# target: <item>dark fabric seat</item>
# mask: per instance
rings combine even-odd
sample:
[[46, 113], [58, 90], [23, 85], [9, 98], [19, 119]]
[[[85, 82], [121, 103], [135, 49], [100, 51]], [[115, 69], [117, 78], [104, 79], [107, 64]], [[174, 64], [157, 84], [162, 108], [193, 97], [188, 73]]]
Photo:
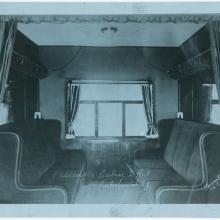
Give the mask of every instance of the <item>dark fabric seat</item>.
[[[7, 131], [16, 133], [20, 137], [22, 146], [21, 158], [19, 173], [19, 178], [22, 186], [28, 186], [59, 186], [63, 188], [67, 191], [68, 197], [68, 202], [72, 202], [73, 197], [76, 193], [80, 181], [83, 177], [82, 173], [85, 172], [86, 165], [86, 161], [84, 152], [80, 150], [62, 150], [60, 147], [61, 125], [58, 120], [30, 120], [19, 124], [11, 123], [6, 124], [0, 126], [0, 131]], [[63, 173], [68, 173], [70, 169], [74, 174], [72, 178], [58, 178], [59, 175], [53, 173], [59, 173], [61, 169]]]
[[41, 203], [39, 204], [46, 203], [67, 203], [67, 197], [66, 192], [63, 188], [59, 187], [25, 187], [21, 185], [18, 177], [19, 171], [19, 166], [21, 158], [22, 147], [19, 136], [17, 134], [9, 132], [0, 132], [0, 204], [15, 203], [36, 203], [34, 204]]
[[186, 184], [186, 183], [183, 178], [179, 175], [172, 169], [171, 168], [166, 161], [161, 159], [161, 160], [157, 159], [153, 160], [153, 159], [146, 160], [142, 159], [143, 160], [135, 160], [134, 162], [134, 166], [133, 166], [137, 182], [143, 187], [144, 191], [146, 191], [149, 197], [148, 200], [149, 203], [155, 203], [156, 201], [156, 192], [159, 187], [172, 184], [179, 185], [182, 183]]
[[[136, 158], [134, 161], [134, 168], [137, 177], [137, 181], [145, 188], [150, 186], [152, 189], [148, 192], [153, 194], [152, 202], [165, 203], [195, 203], [199, 202], [202, 203], [207, 202], [207, 191], [205, 190], [208, 180], [207, 176], [209, 172], [207, 168], [206, 148], [204, 146], [204, 136], [207, 132], [220, 131], [220, 126], [209, 124], [205, 124], [181, 120], [168, 120], [169, 124], [172, 125], [169, 134], [165, 128], [167, 139], [162, 133], [162, 140], [166, 143], [166, 147], [163, 142], [161, 151], [165, 152], [163, 158], [159, 159], [148, 159], [147, 154], [145, 160]], [[137, 174], [139, 173], [145, 173], [140, 178]], [[212, 145], [218, 145], [217, 141], [216, 143]]]
[[138, 169], [145, 168], [160, 169], [160, 168], [163, 169], [170, 169], [170, 167], [166, 161], [161, 159], [147, 159], [149, 160], [143, 159], [138, 159], [140, 160], [135, 160], [134, 163], [134, 167]]
[[74, 154], [75, 155], [70, 155], [72, 150], [68, 150], [66, 151], [70, 151], [71, 152], [70, 154], [66, 154], [72, 157], [67, 159], [57, 159], [53, 165], [48, 169], [46, 173], [44, 173], [38, 181], [37, 184], [42, 185], [52, 185], [56, 183], [56, 185], [62, 186], [67, 192], [67, 196], [69, 204], [70, 203], [74, 203], [75, 198], [80, 184], [86, 174], [85, 171], [85, 161], [84, 163], [82, 162], [86, 159], [85, 158], [81, 151], [77, 150]]

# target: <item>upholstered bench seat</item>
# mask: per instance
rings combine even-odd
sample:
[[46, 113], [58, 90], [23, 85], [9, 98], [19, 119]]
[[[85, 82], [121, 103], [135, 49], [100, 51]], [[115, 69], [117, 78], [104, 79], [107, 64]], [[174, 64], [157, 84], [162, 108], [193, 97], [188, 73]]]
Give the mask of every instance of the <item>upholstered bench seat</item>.
[[[61, 123], [57, 120], [30, 120], [19, 124], [11, 123], [5, 124], [0, 126], [0, 132], [14, 132], [20, 139], [21, 158], [18, 169], [17, 176], [18, 181], [21, 187], [60, 187], [67, 195], [68, 203], [73, 202], [76, 193], [80, 182], [84, 176], [81, 174], [85, 172], [86, 164], [86, 160], [84, 152], [80, 150], [62, 150], [60, 147]], [[71, 173], [71, 178], [67, 178], [68, 174], [70, 176]], [[52, 204], [55, 201], [51, 201]]]
[[19, 180], [19, 175], [20, 169], [19, 165], [21, 160], [22, 147], [19, 136], [17, 134], [10, 132], [0, 132], [0, 204], [20, 203], [18, 204], [27, 203], [41, 204], [48, 203], [67, 203], [67, 196], [65, 191], [61, 187], [57, 186], [45, 186], [47, 187], [39, 186], [31, 187], [21, 186]]
[[[61, 150], [61, 153], [60, 158], [58, 157], [55, 162], [41, 177], [37, 182], [36, 184], [38, 185], [42, 185], [44, 186], [57, 184], [58, 186], [62, 186], [67, 192], [67, 199], [68, 203], [74, 203], [75, 197], [79, 186], [81, 181], [84, 179], [85, 175], [86, 162], [85, 159], [83, 152], [80, 150], [74, 150], [72, 153], [72, 150]], [[65, 153], [65, 157], [62, 158], [62, 151], [66, 152]]]
[[[172, 169], [171, 168], [165, 160], [161, 160], [155, 159], [157, 160], [136, 160], [135, 159], [133, 168], [136, 175], [136, 179], [138, 183], [142, 186], [144, 190], [148, 192], [148, 194], [151, 194], [152, 196], [155, 195], [157, 187], [155, 186], [161, 186], [165, 184], [175, 184], [177, 185], [186, 184], [183, 178], [179, 175]], [[153, 201], [153, 199], [150, 200]]]
[[72, 163], [68, 164], [68, 163], [62, 160], [58, 161], [56, 161], [54, 165], [45, 173], [43, 174], [39, 180], [35, 183], [36, 185], [45, 186], [53, 186], [55, 185], [63, 187], [67, 193], [67, 199], [68, 203], [74, 203], [74, 202], [79, 186], [85, 175], [84, 170], [85, 172], [85, 163], [80, 163], [80, 165], [77, 163]]
[[[158, 157], [162, 159], [152, 159], [152, 155], [148, 158], [148, 153], [150, 156], [150, 152], [146, 152], [145, 159], [143, 159], [143, 151], [141, 158], [135, 158], [133, 166], [137, 181], [143, 188], [149, 192], [152, 202], [163, 203], [198, 203], [196, 202], [204, 203], [207, 199], [207, 192], [206, 187], [210, 178], [209, 176], [213, 171], [214, 167], [213, 163], [217, 164], [218, 160], [214, 161], [207, 156], [207, 150], [213, 154], [212, 156], [214, 159], [215, 151], [220, 152], [220, 146], [217, 151], [215, 147], [219, 146], [219, 136], [220, 126], [211, 124], [199, 123], [181, 120], [168, 120], [168, 122], [164, 120], [166, 125], [170, 124], [170, 135], [165, 128], [158, 130], [162, 130], [166, 132], [167, 137], [160, 133], [160, 140], [163, 140], [167, 144], [161, 143], [161, 151]], [[217, 136], [217, 140], [211, 142], [212, 139], [209, 139], [209, 142], [206, 141], [207, 137], [213, 133]], [[163, 157], [161, 158], [161, 152], [163, 152]], [[213, 147], [213, 151], [209, 150]]]

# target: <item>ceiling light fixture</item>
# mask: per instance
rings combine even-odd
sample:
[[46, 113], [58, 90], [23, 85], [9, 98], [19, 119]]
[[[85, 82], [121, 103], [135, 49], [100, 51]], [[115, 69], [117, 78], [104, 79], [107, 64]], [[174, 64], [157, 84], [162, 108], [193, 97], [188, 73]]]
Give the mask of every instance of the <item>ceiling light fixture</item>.
[[105, 27], [101, 28], [101, 32], [104, 33], [111, 33], [109, 32], [114, 33], [115, 33], [119, 30], [117, 29], [119, 28], [111, 26], [109, 27]]

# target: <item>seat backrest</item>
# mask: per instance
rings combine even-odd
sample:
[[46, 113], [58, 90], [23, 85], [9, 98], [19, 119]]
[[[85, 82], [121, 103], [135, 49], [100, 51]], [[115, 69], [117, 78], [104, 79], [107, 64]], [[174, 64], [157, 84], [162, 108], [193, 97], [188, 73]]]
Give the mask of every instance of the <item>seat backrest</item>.
[[175, 120], [169, 140], [165, 151], [164, 158], [170, 166], [190, 184], [194, 185], [200, 183], [203, 179], [203, 174], [202, 165], [203, 161], [199, 142], [201, 134], [206, 131], [214, 130], [218, 130], [220, 126], [211, 125], [213, 124], [198, 123], [189, 121], [179, 120]]
[[0, 132], [0, 203], [9, 203], [13, 201], [13, 194], [14, 196], [16, 191], [15, 188], [15, 181], [16, 163], [18, 158], [19, 148], [19, 138], [16, 134], [7, 132]]
[[175, 119], [161, 119], [158, 123], [159, 140], [160, 144], [160, 150], [161, 150], [163, 154], [164, 152], [170, 137], [174, 122], [175, 122]]
[[56, 159], [55, 152], [55, 148], [57, 148], [58, 142], [60, 136], [61, 126], [59, 120], [29, 120], [19, 124], [11, 123], [1, 126], [0, 127], [0, 131], [11, 131], [17, 133], [21, 137], [22, 145], [22, 152], [20, 170], [20, 180], [22, 184], [27, 185], [35, 183], [54, 163]]

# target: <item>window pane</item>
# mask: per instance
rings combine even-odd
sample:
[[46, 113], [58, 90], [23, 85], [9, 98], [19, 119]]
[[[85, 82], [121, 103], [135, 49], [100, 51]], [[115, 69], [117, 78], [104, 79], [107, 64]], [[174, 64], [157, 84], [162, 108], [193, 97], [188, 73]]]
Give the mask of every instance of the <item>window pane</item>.
[[146, 124], [146, 118], [143, 104], [126, 104], [125, 107], [125, 135], [128, 136], [144, 136], [146, 132], [147, 129]]
[[76, 136], [95, 136], [95, 105], [93, 104], [79, 104], [78, 110], [76, 116], [76, 117], [73, 123], [73, 128], [75, 132]]
[[212, 87], [212, 99], [214, 100], [218, 100], [219, 99], [216, 85], [214, 84]]
[[8, 113], [9, 109], [8, 111], [8, 106], [2, 103], [0, 103], [0, 125], [4, 124], [8, 122]]
[[210, 122], [217, 124], [220, 124], [220, 105], [218, 104], [213, 104], [212, 107], [211, 115], [210, 120]]
[[98, 121], [98, 131], [99, 136], [122, 136], [122, 104], [120, 103], [99, 103], [98, 108], [98, 116], [99, 114]]
[[139, 100], [142, 101], [142, 94], [141, 87], [140, 85], [132, 84], [88, 84], [84, 85], [81, 85], [80, 96], [80, 100], [97, 100], [115, 101], [122, 100], [127, 101], [125, 100], [135, 101]]

